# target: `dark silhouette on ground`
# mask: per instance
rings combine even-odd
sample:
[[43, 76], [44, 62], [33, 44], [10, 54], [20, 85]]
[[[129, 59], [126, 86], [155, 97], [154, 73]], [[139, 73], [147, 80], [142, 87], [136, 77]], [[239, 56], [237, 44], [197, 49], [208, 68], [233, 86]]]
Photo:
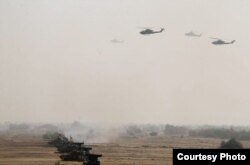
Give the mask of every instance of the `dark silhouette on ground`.
[[43, 136], [45, 140], [47, 140], [49, 145], [56, 147], [60, 156], [61, 160], [66, 161], [83, 161], [83, 164], [86, 165], [100, 165], [100, 161], [97, 159], [103, 155], [98, 154], [94, 154], [90, 153], [90, 151], [92, 148], [85, 146], [83, 142], [73, 142], [73, 140], [72, 138], [68, 139], [64, 134], [60, 133], [55, 133], [51, 134], [47, 134]]
[[243, 145], [235, 139], [233, 138], [229, 139], [231, 140], [226, 141], [222, 141], [220, 147], [220, 149], [243, 149]]

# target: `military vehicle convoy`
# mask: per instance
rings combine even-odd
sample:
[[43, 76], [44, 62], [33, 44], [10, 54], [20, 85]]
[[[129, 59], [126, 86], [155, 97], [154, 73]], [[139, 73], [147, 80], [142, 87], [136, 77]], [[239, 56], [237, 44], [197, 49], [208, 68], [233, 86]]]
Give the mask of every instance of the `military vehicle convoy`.
[[90, 151], [92, 148], [86, 146], [85, 147], [83, 142], [73, 142], [72, 138], [70, 141], [65, 135], [61, 134], [58, 133], [56, 137], [54, 136], [53, 135], [53, 139], [48, 139], [48, 144], [57, 148], [58, 151], [55, 153], [59, 153], [60, 155], [61, 160], [66, 161], [83, 161], [83, 165], [100, 165], [100, 161], [97, 159], [103, 155], [98, 154], [94, 154], [90, 153]]
[[88, 154], [87, 158], [84, 160], [83, 165], [100, 165], [100, 161], [97, 159], [103, 155], [95, 154]]

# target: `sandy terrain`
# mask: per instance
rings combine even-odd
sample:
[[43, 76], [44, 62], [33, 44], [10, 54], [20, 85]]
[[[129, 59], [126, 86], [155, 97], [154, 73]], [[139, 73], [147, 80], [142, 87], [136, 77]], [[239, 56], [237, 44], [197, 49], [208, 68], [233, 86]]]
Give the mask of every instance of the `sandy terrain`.
[[[94, 149], [90, 152], [98, 154], [103, 154], [103, 156], [100, 160], [102, 165], [171, 165], [172, 159], [172, 148], [211, 148], [216, 147], [220, 144], [221, 140], [215, 139], [196, 138], [182, 137], [167, 137], [151, 137], [131, 138], [125, 137], [113, 140], [109, 143], [91, 144], [89, 145]], [[17, 135], [13, 136], [1, 135], [0, 138], [0, 165], [54, 165], [59, 159], [58, 155], [55, 153], [56, 149], [47, 145], [45, 141], [40, 137], [28, 135]], [[68, 165], [79, 165], [83, 163], [79, 162], [61, 162], [61, 164]], [[245, 147], [250, 147], [250, 142], [242, 142]]]

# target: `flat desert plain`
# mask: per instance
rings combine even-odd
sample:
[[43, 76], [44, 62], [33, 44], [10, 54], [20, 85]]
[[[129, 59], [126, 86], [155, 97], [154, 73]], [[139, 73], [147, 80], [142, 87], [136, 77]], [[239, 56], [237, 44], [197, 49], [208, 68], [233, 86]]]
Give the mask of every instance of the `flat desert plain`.
[[[221, 141], [220, 139], [204, 138], [198, 138], [175, 136], [146, 136], [144, 137], [122, 137], [111, 140], [107, 143], [86, 144], [93, 148], [91, 152], [96, 154], [100, 154], [104, 155], [100, 158], [101, 165], [172, 165], [172, 148], [215, 148], [219, 146]], [[47, 142], [42, 139], [43, 138], [39, 136], [24, 134], [16, 135], [12, 135], [0, 134], [0, 165], [55, 165], [56, 162], [60, 160], [55, 148], [47, 145]], [[66, 162], [60, 161], [60, 165], [81, 165], [83, 162]], [[250, 148], [250, 141], [241, 141], [245, 148]]]

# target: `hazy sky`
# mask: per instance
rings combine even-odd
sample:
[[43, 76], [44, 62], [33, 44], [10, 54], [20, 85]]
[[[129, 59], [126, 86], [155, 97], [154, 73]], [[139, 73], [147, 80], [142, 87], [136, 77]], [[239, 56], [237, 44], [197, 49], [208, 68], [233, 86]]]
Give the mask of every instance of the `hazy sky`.
[[[67, 121], [79, 121], [113, 123], [137, 122], [142, 123], [202, 124], [240, 124], [249, 125], [250, 115], [250, 0], [244, 0], [0, 0], [0, 121], [36, 122]], [[167, 29], [162, 33], [149, 36], [139, 35], [140, 27], [163, 27]], [[217, 46], [212, 45], [210, 37], [217, 37], [230, 40], [235, 39], [236, 43], [231, 45]], [[183, 34], [192, 30], [203, 33], [203, 37], [197, 38], [187, 37]], [[110, 42], [114, 39], [123, 40], [122, 44]]]

